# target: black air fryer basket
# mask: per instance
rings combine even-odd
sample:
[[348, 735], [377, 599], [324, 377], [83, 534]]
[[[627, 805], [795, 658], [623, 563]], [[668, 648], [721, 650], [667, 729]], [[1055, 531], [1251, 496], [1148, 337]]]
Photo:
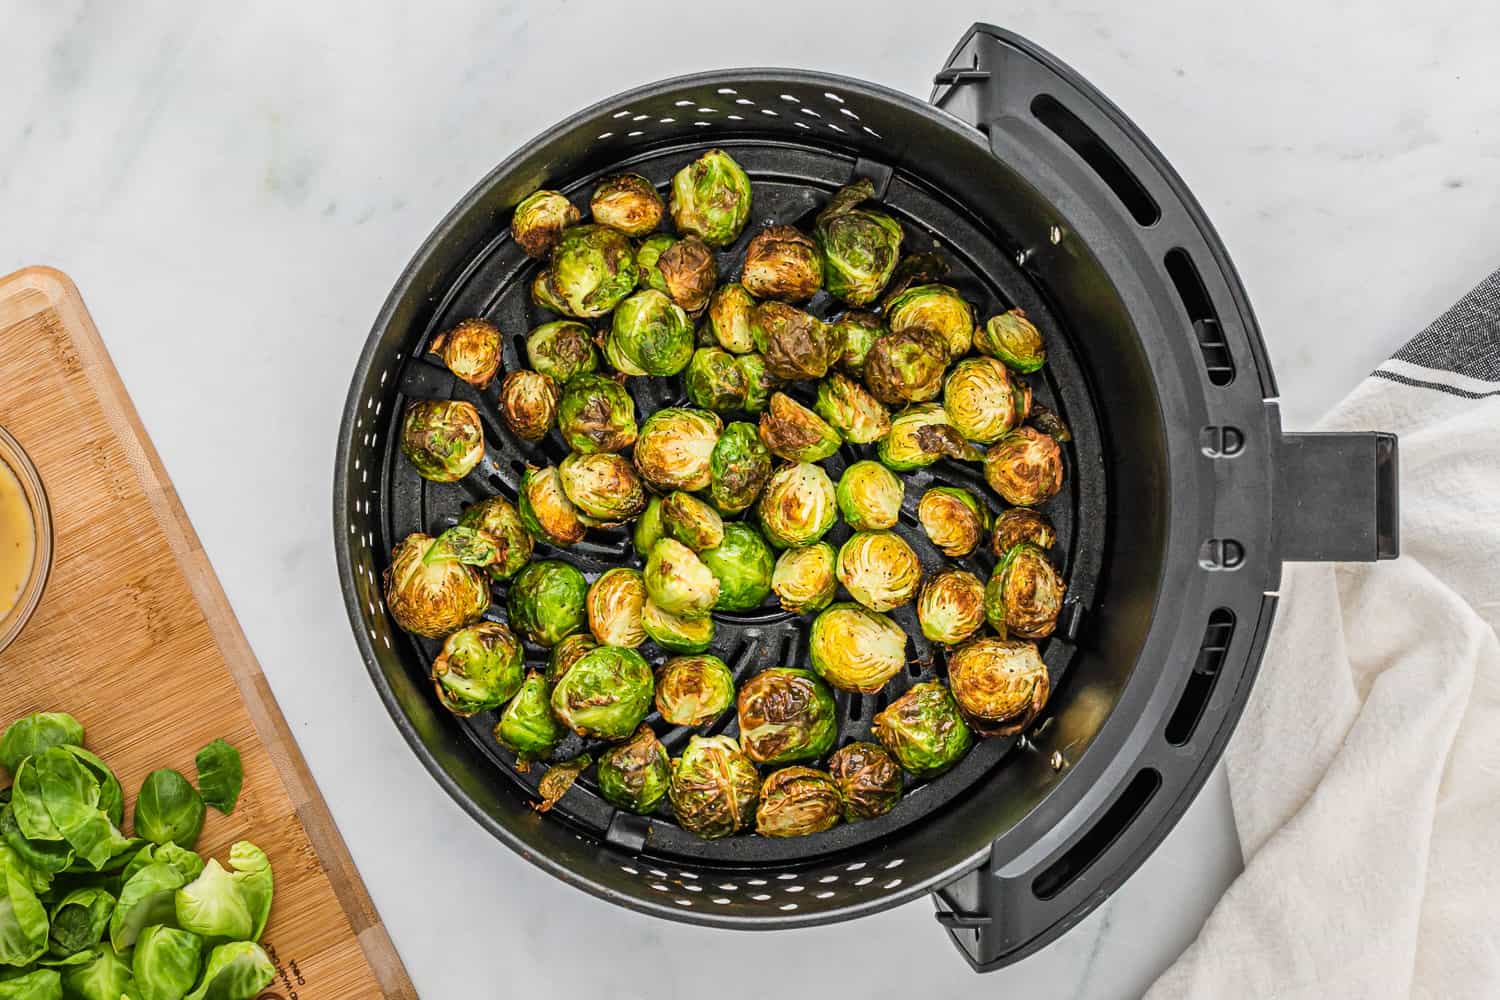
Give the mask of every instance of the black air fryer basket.
[[[604, 101], [543, 134], [496, 169], [453, 210], [421, 249], [386, 302], [356, 368], [340, 435], [335, 496], [336, 546], [350, 618], [373, 680], [412, 748], [453, 798], [501, 841], [558, 877], [623, 906], [673, 919], [734, 928], [781, 928], [850, 919], [932, 892], [940, 921], [976, 969], [995, 969], [1031, 952], [1076, 922], [1128, 876], [1164, 836], [1207, 777], [1244, 705], [1270, 628], [1283, 561], [1388, 559], [1396, 555], [1395, 439], [1388, 434], [1282, 434], [1271, 371], [1248, 303], [1221, 243], [1177, 175], [1122, 113], [1072, 71], [1022, 38], [979, 24], [961, 39], [928, 103], [861, 81], [795, 70], [723, 70], [657, 83]], [[936, 246], [955, 264], [951, 280], [984, 314], [1019, 304], [1048, 338], [1049, 363], [1034, 383], [1037, 397], [1071, 424], [1065, 489], [1050, 505], [1069, 596], [1057, 633], [1042, 646], [1055, 688], [1043, 717], [1019, 740], [985, 740], [950, 773], [911, 789], [890, 815], [803, 838], [699, 841], [668, 820], [617, 813], [585, 778], [545, 817], [530, 808], [541, 767], [523, 775], [490, 735], [494, 714], [461, 721], [439, 707], [427, 676], [438, 645], [398, 631], [384, 609], [379, 580], [394, 545], [410, 531], [440, 532], [466, 504], [497, 492], [513, 500], [524, 464], [556, 463], [566, 452], [555, 436], [533, 447], [512, 439], [498, 419], [495, 387], [477, 393], [424, 353], [429, 336], [467, 316], [486, 315], [506, 333], [505, 370], [524, 364], [523, 334], [537, 320], [527, 294], [535, 266], [508, 237], [511, 209], [537, 187], [559, 189], [583, 205], [598, 177], [629, 168], [664, 187], [674, 172], [711, 146], [727, 148], [752, 177], [755, 207], [743, 238], [721, 257], [721, 273], [735, 275], [747, 237], [767, 223], [806, 223], [833, 190], [859, 176], [873, 179], [879, 201], [906, 227], [908, 251]], [[487, 420], [485, 461], [459, 484], [424, 482], [399, 455], [396, 426], [409, 398], [471, 398]], [[805, 620], [770, 608], [718, 616], [715, 649], [741, 680], [771, 665], [805, 665]], [[923, 639], [908, 609], [903, 619], [915, 647], [911, 668], [875, 697], [838, 693], [841, 743], [868, 735], [870, 717], [913, 682], [943, 675], [944, 656]], [[914, 522], [915, 503], [931, 480], [983, 486], [977, 467], [944, 462], [911, 476], [901, 530], [930, 568], [939, 558]], [[625, 530], [597, 532], [564, 554], [590, 576], [635, 557]], [[632, 379], [640, 415], [680, 399], [680, 381]], [[649, 719], [674, 754], [687, 738], [654, 715]], [[994, 561], [980, 555], [968, 567], [986, 576]], [[503, 587], [489, 614], [504, 619]], [[714, 730], [734, 732], [732, 711]]]

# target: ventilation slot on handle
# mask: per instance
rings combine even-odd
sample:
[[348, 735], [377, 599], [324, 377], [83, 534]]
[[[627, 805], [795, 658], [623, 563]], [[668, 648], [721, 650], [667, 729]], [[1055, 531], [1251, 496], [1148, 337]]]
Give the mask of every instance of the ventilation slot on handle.
[[1235, 380], [1236, 368], [1218, 316], [1197, 269], [1188, 253], [1180, 248], [1174, 248], [1165, 255], [1164, 263], [1190, 319], [1204, 362], [1208, 379], [1215, 386], [1228, 386]]
[[1232, 611], [1221, 607], [1211, 613], [1192, 673], [1165, 730], [1165, 738], [1171, 746], [1183, 746], [1189, 741], [1209, 701], [1234, 634], [1236, 619]]
[[1161, 217], [1161, 210], [1150, 194], [1114, 151], [1085, 123], [1049, 94], [1041, 94], [1031, 102], [1031, 111], [1037, 119], [1079, 155], [1128, 210], [1137, 223], [1143, 226], [1154, 225]]
[[1040, 900], [1050, 900], [1061, 892], [1103, 855], [1130, 826], [1147, 806], [1161, 784], [1161, 774], [1153, 768], [1145, 768], [1138, 772], [1115, 802], [1093, 826], [1066, 852], [1039, 875], [1032, 884], [1033, 894]]

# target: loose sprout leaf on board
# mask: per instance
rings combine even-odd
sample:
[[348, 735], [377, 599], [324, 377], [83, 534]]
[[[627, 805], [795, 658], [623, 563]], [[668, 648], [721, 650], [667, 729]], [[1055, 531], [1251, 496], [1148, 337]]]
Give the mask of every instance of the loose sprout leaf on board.
[[242, 787], [243, 773], [240, 755], [238, 750], [221, 738], [213, 741], [198, 752], [195, 759], [198, 777], [198, 790], [204, 802], [227, 815], [232, 814]]
[[158, 844], [175, 843], [182, 847], [191, 849], [202, 831], [205, 809], [202, 797], [182, 775], [174, 770], [163, 768], [149, 774], [137, 799], [134, 819], [137, 835]]
[[57, 745], [82, 745], [84, 741], [84, 728], [71, 716], [65, 713], [49, 713], [39, 712], [15, 720], [0, 737], [0, 764], [13, 775], [25, 758]]

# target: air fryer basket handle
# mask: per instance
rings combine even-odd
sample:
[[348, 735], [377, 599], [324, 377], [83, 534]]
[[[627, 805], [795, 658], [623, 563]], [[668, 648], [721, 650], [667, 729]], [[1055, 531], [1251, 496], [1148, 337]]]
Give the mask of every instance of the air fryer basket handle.
[[1399, 553], [1397, 438], [1389, 433], [1300, 433], [1283, 435], [1277, 471], [1278, 482], [1275, 497], [1279, 553], [1285, 561], [1371, 561], [1396, 558]]

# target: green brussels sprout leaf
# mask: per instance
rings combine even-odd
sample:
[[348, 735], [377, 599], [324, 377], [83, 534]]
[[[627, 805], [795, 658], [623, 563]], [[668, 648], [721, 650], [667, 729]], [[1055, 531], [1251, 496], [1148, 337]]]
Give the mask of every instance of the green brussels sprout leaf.
[[132, 959], [132, 969], [136, 988], [142, 1000], [181, 1000], [192, 989], [202, 967], [202, 939], [190, 932], [163, 925], [154, 925], [141, 930]]
[[134, 817], [134, 826], [137, 834], [154, 843], [163, 844], [170, 842], [191, 850], [202, 830], [205, 816], [204, 801], [196, 789], [179, 773], [171, 769], [160, 769], [148, 775], [137, 798]]
[[205, 803], [227, 815], [232, 814], [242, 787], [243, 777], [242, 763], [238, 750], [219, 737], [198, 752], [195, 758], [199, 792]]

